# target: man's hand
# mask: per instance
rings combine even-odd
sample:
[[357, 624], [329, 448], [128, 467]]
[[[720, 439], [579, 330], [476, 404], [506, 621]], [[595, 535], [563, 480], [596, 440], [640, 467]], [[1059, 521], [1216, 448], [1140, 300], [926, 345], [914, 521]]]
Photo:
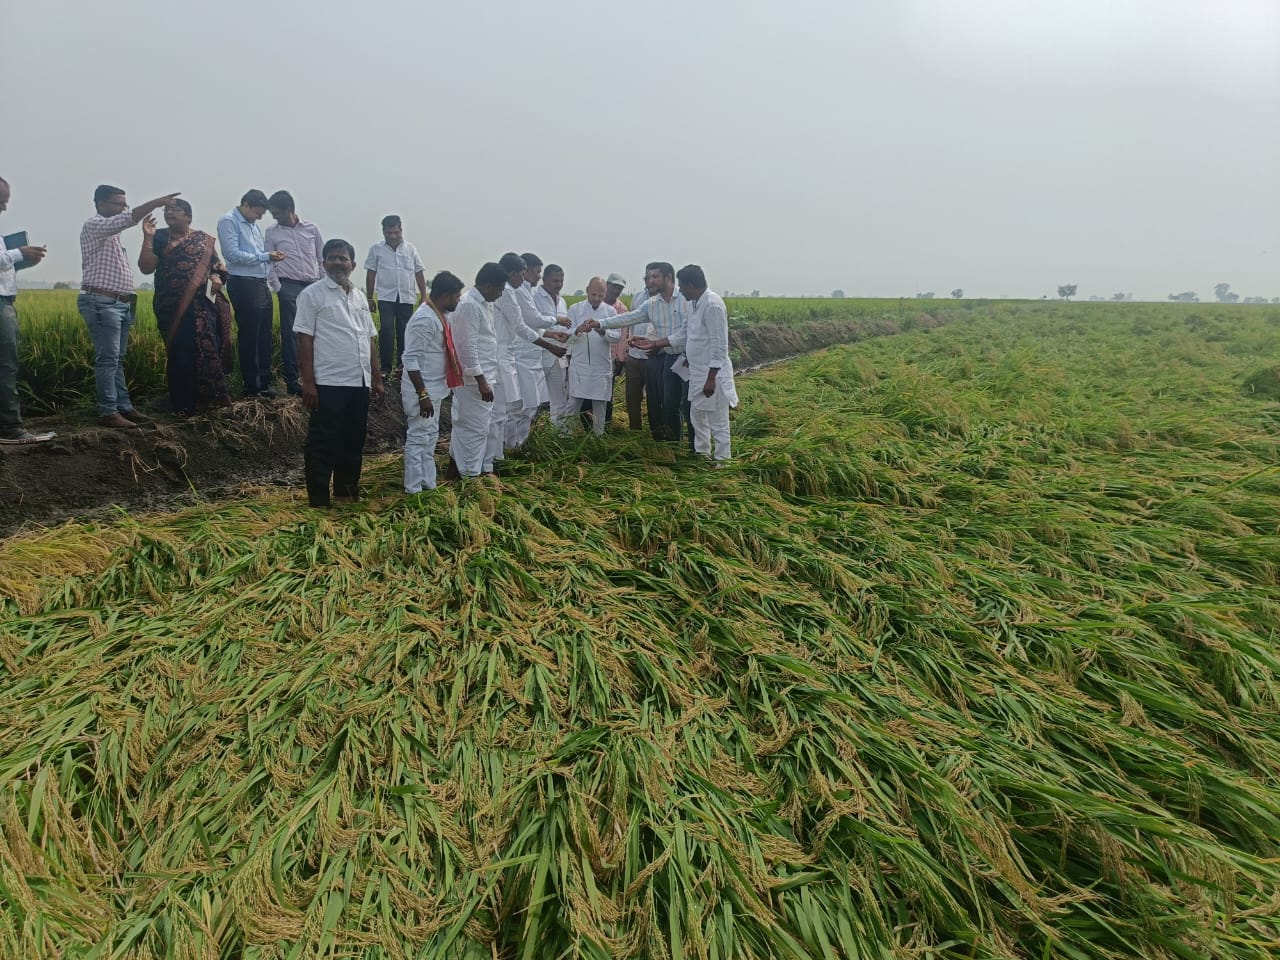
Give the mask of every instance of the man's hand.
[[143, 219], [141, 224], [144, 235], [148, 240], [154, 238], [158, 226], [154, 216], [148, 214]]
[[313, 412], [318, 409], [318, 392], [314, 383], [303, 382], [301, 389], [301, 398], [304, 408]]
[[34, 264], [40, 263], [47, 254], [47, 247], [43, 246], [25, 245], [19, 248], [23, 261]]
[[278, 250], [269, 251], [269, 258], [271, 262], [281, 262], [286, 258], [286, 254], [282, 251]]
[[564, 357], [568, 351], [563, 347], [547, 343], [544, 348], [557, 357]]
[[556, 321], [559, 326], [568, 327], [571, 323], [569, 317], [565, 316], [559, 316]]
[[223, 289], [224, 283], [222, 276], [219, 274], [215, 273], [210, 276], [211, 290], [216, 296]]
[[367, 295], [367, 300], [371, 314], [377, 314], [377, 300], [371, 295]]
[[703, 388], [702, 392], [705, 397], [712, 397], [715, 393], [717, 382], [717, 378], [715, 373], [709, 373]]
[[382, 401], [385, 395], [385, 389], [383, 381], [380, 375], [375, 375], [371, 387], [371, 398], [376, 403]]
[[652, 339], [645, 337], [633, 337], [630, 342], [631, 346], [643, 351], [652, 352], [658, 348]]
[[489, 403], [493, 402], [494, 398], [493, 389], [489, 386], [485, 377], [482, 375], [476, 378], [477, 385], [482, 401]]
[[547, 331], [543, 333], [544, 339], [549, 339], [557, 341], [561, 343], [567, 342], [570, 335], [564, 331]]
[[419, 398], [419, 415], [425, 419], [430, 419], [434, 413], [434, 408], [431, 400], [429, 396], [423, 396]]

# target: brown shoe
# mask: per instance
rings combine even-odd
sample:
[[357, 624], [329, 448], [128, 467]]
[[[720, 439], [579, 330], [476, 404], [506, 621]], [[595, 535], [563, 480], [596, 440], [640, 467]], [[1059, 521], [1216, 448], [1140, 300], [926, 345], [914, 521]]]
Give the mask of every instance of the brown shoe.
[[120, 411], [120, 416], [134, 424], [150, 424], [156, 422], [152, 419], [142, 414], [135, 409], [125, 411]]
[[119, 413], [114, 413], [109, 415], [103, 416], [98, 419], [98, 425], [105, 427], [119, 429], [134, 429], [137, 425]]

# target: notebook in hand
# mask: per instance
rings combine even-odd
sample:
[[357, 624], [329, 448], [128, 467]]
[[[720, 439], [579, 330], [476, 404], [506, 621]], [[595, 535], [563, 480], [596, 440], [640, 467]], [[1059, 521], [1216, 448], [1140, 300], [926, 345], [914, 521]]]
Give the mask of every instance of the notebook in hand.
[[[6, 249], [15, 249], [29, 244], [28, 234], [25, 230], [17, 233], [3, 236], [4, 245]], [[15, 270], [22, 270], [34, 266], [35, 264], [22, 260], [15, 264]]]

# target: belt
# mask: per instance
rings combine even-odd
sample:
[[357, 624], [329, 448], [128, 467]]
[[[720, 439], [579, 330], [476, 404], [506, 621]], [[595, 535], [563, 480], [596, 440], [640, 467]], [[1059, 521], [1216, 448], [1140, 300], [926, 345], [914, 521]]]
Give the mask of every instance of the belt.
[[84, 286], [80, 289], [84, 292], [109, 298], [122, 303], [129, 303], [134, 293], [121, 294], [101, 288], [90, 286]]
[[302, 280], [291, 278], [282, 277], [278, 279], [281, 284], [290, 283], [306, 286], [318, 282], [317, 279], [309, 280]]
[[16, 299], [16, 295], [0, 295], [0, 302], [6, 303], [11, 305], [15, 303]]

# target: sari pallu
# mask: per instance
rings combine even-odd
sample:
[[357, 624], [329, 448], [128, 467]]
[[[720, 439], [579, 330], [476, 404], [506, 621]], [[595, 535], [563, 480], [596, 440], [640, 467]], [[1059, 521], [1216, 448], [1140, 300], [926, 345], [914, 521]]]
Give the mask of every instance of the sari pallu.
[[171, 402], [177, 412], [190, 414], [203, 407], [229, 404], [225, 372], [231, 361], [231, 307], [224, 293], [219, 292], [212, 301], [205, 294], [205, 283], [214, 272], [225, 278], [225, 271], [214, 252], [214, 238], [200, 231], [193, 231], [170, 246], [169, 230], [160, 230], [154, 235], [153, 250], [158, 258], [153, 305], [158, 327], [165, 339], [168, 362], [168, 383]]

